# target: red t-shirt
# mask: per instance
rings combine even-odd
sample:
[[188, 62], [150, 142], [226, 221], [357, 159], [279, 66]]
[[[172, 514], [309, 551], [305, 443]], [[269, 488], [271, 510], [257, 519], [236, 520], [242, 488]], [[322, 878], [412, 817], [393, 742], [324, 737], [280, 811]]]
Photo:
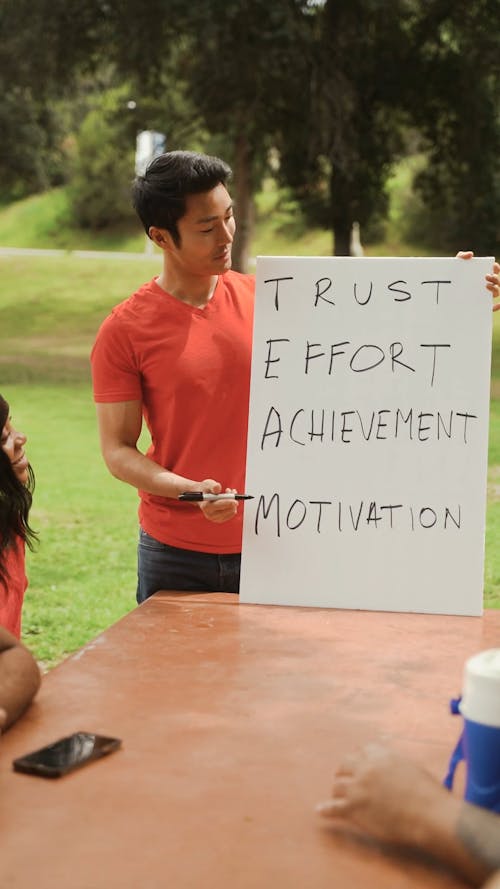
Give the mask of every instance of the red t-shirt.
[[[219, 277], [213, 297], [204, 308], [193, 307], [165, 292], [153, 279], [129, 298], [115, 307], [100, 327], [92, 353], [92, 369], [95, 401], [103, 403], [139, 400], [153, 441], [147, 453], [155, 462], [173, 472], [194, 480], [212, 478], [220, 482], [223, 490], [228, 487], [244, 491], [254, 297], [254, 277], [230, 271]], [[160, 541], [176, 547], [205, 552], [228, 553], [241, 552], [242, 506], [235, 518], [221, 525], [206, 520], [198, 506], [140, 492], [139, 519], [144, 530]]]
[[19, 639], [21, 634], [21, 614], [24, 596], [28, 583], [25, 572], [25, 544], [21, 538], [17, 538], [15, 545], [9, 548], [2, 554], [8, 574], [7, 579], [7, 589], [0, 582], [0, 624]]

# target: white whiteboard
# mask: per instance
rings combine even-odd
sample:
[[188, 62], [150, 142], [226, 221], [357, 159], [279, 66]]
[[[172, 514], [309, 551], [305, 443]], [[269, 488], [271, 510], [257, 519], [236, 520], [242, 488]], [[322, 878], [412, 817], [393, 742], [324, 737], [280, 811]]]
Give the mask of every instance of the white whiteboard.
[[258, 258], [248, 441], [246, 491], [256, 497], [245, 505], [240, 598], [242, 602], [477, 615], [482, 613], [492, 315], [491, 299], [483, 278], [491, 270], [493, 259], [402, 258], [264, 257]]

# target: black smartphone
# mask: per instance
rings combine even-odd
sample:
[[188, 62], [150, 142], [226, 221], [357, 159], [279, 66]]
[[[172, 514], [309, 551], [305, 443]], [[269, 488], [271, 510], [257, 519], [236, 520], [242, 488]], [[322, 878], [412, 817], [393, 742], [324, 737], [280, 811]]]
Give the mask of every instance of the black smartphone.
[[64, 737], [51, 744], [13, 760], [13, 767], [15, 771], [38, 775], [44, 777], [60, 777], [94, 760], [102, 757], [118, 749], [121, 745], [121, 739], [103, 736], [87, 732], [79, 731], [71, 735]]

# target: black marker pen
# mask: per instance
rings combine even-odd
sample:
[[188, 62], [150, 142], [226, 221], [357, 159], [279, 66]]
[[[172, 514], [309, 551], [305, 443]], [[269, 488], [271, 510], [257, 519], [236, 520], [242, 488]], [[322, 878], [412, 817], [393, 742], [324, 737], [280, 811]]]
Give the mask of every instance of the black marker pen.
[[218, 494], [199, 492], [183, 492], [177, 498], [182, 501], [200, 502], [201, 501], [212, 501], [233, 499], [238, 500], [245, 500], [254, 499], [253, 495], [233, 493], [222, 493]]

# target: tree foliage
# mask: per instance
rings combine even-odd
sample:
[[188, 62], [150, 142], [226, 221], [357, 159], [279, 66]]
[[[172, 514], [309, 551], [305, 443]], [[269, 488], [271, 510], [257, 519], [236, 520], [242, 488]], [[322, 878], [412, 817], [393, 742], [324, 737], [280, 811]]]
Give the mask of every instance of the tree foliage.
[[[283, 115], [285, 98], [289, 95], [286, 83], [286, 73], [300, 40], [303, 4], [288, 0], [213, 0], [209, 3], [194, 0], [190, 3], [173, 0], [167, 3], [157, 0], [147, 7], [137, 0], [128, 3], [126, 20], [119, 15], [120, 0], [109, 0], [115, 18], [118, 47], [127, 41], [127, 57], [118, 49], [116, 60], [119, 67], [133, 72], [150, 94], [158, 98], [159, 82], [168, 67], [171, 73], [170, 83], [184, 82], [191, 106], [197, 110], [204, 132], [211, 136], [204, 142], [206, 149], [222, 155], [234, 168], [234, 195], [236, 200], [237, 236], [233, 251], [234, 267], [245, 268], [253, 221], [253, 193], [260, 183], [267, 163], [267, 155], [275, 137], [278, 109]], [[170, 139], [169, 146], [183, 148], [187, 145]]]
[[125, 86], [107, 91], [94, 99], [93, 106], [84, 119], [78, 131], [70, 193], [77, 224], [84, 228], [100, 229], [114, 225], [132, 217], [130, 194], [130, 186], [134, 164], [134, 146], [129, 137], [129, 124], [126, 113], [129, 88]]
[[[437, 250], [470, 244], [479, 252], [493, 252], [499, 245], [498, 218], [500, 125], [498, 105], [500, 66], [498, 28], [499, 0], [325, 0], [166, 0], [36, 0], [4, 0], [0, 7], [0, 85], [5, 99], [0, 113], [3, 135], [0, 162], [5, 197], [45, 187], [65, 177], [68, 137], [72, 132], [79, 148], [73, 168], [73, 194], [79, 221], [100, 226], [122, 214], [126, 178], [133, 173], [132, 152], [137, 131], [144, 128], [165, 131], [169, 148], [192, 148], [219, 153], [233, 165], [239, 236], [235, 245], [236, 267], [244, 268], [252, 230], [253, 195], [266, 171], [271, 147], [280, 153], [282, 180], [292, 186], [311, 218], [333, 229], [336, 253], [347, 253], [352, 223], [359, 220], [364, 231], [386, 212], [385, 182], [392, 165], [404, 150], [407, 128], [419, 134], [419, 150], [427, 153], [428, 163], [417, 183], [425, 202], [425, 232]], [[127, 83], [136, 109], [128, 112], [121, 84]]]
[[134, 176], [136, 140], [139, 131], [147, 129], [161, 132], [166, 135], [167, 147], [187, 144], [204, 149], [206, 141], [196, 110], [186, 95], [184, 83], [179, 79], [172, 88], [169, 66], [156, 73], [156, 93], [145, 91], [144, 85], [136, 78], [119, 86], [115, 85], [119, 79], [115, 68], [111, 65], [101, 83], [101, 90], [94, 81], [93, 90], [80, 97], [81, 120], [74, 124], [74, 149], [70, 180], [70, 198], [77, 224], [89, 228], [98, 229], [136, 219], [131, 204], [131, 184]]
[[414, 4], [405, 0], [395, 0], [389, 5], [379, 0], [327, 0], [324, 6], [316, 9], [309, 65], [299, 73], [308, 95], [298, 108], [302, 119], [293, 121], [293, 130], [282, 127], [280, 144], [283, 158], [283, 175], [301, 197], [313, 220], [332, 228], [336, 254], [348, 254], [351, 230], [354, 222], [360, 222], [364, 230], [385, 214], [387, 207], [385, 184], [392, 165], [404, 148], [404, 134], [408, 119], [404, 91], [411, 80], [412, 62], [411, 23]]
[[444, 250], [455, 250], [457, 245], [471, 245], [479, 253], [495, 253], [500, 245], [500, 228], [497, 211], [500, 201], [500, 45], [498, 30], [493, 24], [499, 20], [500, 6], [498, 0], [478, 0], [474, 2], [432, 0], [421, 5], [415, 31], [415, 40], [419, 48], [419, 89], [412, 92], [411, 101], [413, 119], [422, 135], [429, 161], [417, 183], [426, 205], [424, 240], [437, 244]]
[[500, 46], [497, 30], [492, 26], [500, 11], [498, 0], [478, 0], [474, 2], [442, 0], [395, 0], [390, 5], [378, 0], [330, 0], [317, 9], [310, 68], [303, 66], [300, 77], [309, 86], [307, 98], [298, 108], [303, 121], [281, 128], [280, 139], [284, 174], [318, 221], [328, 222], [334, 232], [336, 253], [348, 253], [351, 224], [356, 220], [367, 226], [385, 209], [385, 183], [392, 164], [404, 150], [407, 127], [420, 134], [420, 149], [427, 152], [428, 164], [416, 183], [425, 202], [418, 239], [437, 250], [453, 250], [464, 244], [474, 245], [477, 252], [494, 252], [499, 245], [498, 215], [491, 211], [500, 198], [499, 138]]
[[1, 197], [12, 199], [60, 183], [65, 174], [64, 117], [61, 113], [60, 100], [71, 95], [77, 73], [82, 69], [93, 70], [99, 62], [96, 53], [105, 16], [105, 1], [87, 0], [82, 4], [73, 0], [37, 0], [36, 4], [23, 0], [2, 0], [0, 7], [0, 89], [2, 96], [0, 115], [2, 138], [0, 146], [0, 178], [3, 184]]

